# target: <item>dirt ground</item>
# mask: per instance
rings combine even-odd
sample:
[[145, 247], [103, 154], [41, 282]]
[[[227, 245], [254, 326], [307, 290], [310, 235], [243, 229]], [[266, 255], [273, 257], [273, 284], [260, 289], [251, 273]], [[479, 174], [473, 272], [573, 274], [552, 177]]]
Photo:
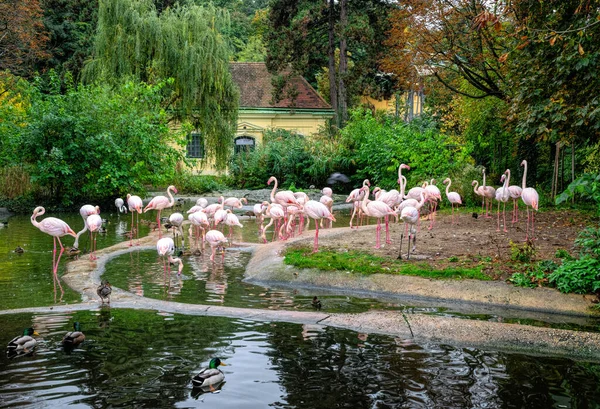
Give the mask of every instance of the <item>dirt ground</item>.
[[[467, 268], [484, 265], [483, 271], [495, 280], [505, 280], [515, 272], [522, 271], [525, 267], [522, 263], [511, 260], [511, 241], [518, 247], [522, 248], [525, 243], [526, 213], [521, 209], [518, 223], [511, 224], [511, 213], [507, 213], [507, 233], [503, 232], [502, 223], [498, 233], [496, 214], [489, 218], [482, 217], [481, 213], [466, 213], [463, 209], [456, 218], [456, 224], [451, 224], [450, 214], [438, 214], [433, 228], [429, 229], [429, 222], [424, 215], [417, 233], [416, 251], [411, 253], [410, 261], [414, 263], [426, 263], [436, 268], [442, 268], [450, 266]], [[535, 232], [536, 240], [532, 242], [535, 250], [533, 261], [548, 259], [557, 260], [555, 256], [557, 250], [563, 249], [574, 255], [577, 251], [574, 246], [574, 241], [581, 230], [593, 222], [590, 216], [567, 210], [538, 212], [535, 216]], [[401, 233], [405, 230], [402, 220], [398, 223], [390, 222], [390, 232], [391, 244], [385, 244], [385, 227], [382, 223], [381, 236], [381, 249], [375, 249], [376, 231], [373, 227], [360, 227], [349, 234], [320, 238], [319, 243], [321, 248], [365, 251], [378, 256], [394, 258], [398, 257]], [[406, 258], [408, 245], [404, 236], [402, 256]]]

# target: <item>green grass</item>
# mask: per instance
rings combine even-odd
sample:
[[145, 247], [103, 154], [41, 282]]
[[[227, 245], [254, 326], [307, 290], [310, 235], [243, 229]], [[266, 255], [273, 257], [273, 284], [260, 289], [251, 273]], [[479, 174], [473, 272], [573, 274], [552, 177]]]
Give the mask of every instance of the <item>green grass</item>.
[[394, 274], [418, 276], [426, 278], [447, 279], [468, 279], [491, 280], [488, 276], [481, 272], [481, 268], [454, 268], [434, 269], [425, 262], [414, 263], [409, 261], [392, 259], [374, 256], [365, 252], [351, 251], [341, 253], [322, 249], [317, 253], [312, 253], [309, 247], [292, 247], [287, 250], [284, 259], [285, 264], [291, 265], [300, 268], [313, 268], [325, 271], [345, 271], [362, 275], [381, 274]]

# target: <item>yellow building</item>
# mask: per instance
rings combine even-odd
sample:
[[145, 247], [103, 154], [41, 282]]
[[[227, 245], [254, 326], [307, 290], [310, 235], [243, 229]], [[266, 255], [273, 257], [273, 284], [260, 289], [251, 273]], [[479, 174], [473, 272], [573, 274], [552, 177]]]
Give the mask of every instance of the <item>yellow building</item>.
[[363, 96], [361, 99], [361, 103], [369, 107], [373, 112], [378, 111], [384, 111], [389, 114], [400, 116], [406, 121], [410, 121], [416, 117], [422, 115], [423, 111], [424, 98], [424, 94], [422, 90], [418, 91], [408, 91], [394, 95], [389, 99], [378, 100], [368, 96]]
[[[240, 91], [240, 98], [237, 130], [234, 141], [234, 155], [243, 150], [250, 150], [263, 142], [263, 135], [266, 130], [273, 129], [283, 129], [294, 132], [307, 137], [315, 133], [333, 117], [334, 113], [330, 106], [314, 89], [305, 79], [300, 76], [293, 77], [283, 91], [283, 95], [294, 95], [294, 98], [287, 97], [276, 103], [273, 100], [273, 94], [272, 75], [268, 72], [265, 63], [239, 63], [231, 62], [230, 67], [232, 77]], [[209, 174], [216, 174], [211, 158], [205, 158], [202, 136], [198, 133], [192, 132], [187, 148], [186, 156], [193, 164], [192, 171], [196, 173]]]

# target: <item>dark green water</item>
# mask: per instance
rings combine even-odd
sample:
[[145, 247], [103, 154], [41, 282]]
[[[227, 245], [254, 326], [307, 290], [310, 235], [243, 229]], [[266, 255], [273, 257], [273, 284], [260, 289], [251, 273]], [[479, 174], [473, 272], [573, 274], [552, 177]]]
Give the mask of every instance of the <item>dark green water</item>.
[[[0, 315], [3, 330], [0, 339], [5, 343], [25, 327], [34, 325], [40, 334], [37, 350], [33, 356], [9, 360], [0, 354], [0, 407], [163, 408], [209, 407], [216, 408], [414, 408], [600, 408], [600, 365], [548, 357], [542, 358], [431, 344], [420, 345], [408, 340], [323, 327], [281, 323], [261, 323], [239, 320], [165, 314], [146, 311], [107, 309], [77, 312], [69, 315], [39, 314]], [[212, 357], [220, 357], [228, 366], [221, 367], [226, 377], [220, 393], [206, 393], [196, 397], [190, 380]], [[81, 324], [87, 340], [69, 355], [63, 352], [60, 340], [76, 319]]]

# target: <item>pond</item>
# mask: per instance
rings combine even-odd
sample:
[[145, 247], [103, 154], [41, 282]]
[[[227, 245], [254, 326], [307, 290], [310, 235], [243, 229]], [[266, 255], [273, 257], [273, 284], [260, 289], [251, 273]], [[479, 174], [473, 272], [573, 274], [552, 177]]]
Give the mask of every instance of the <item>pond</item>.
[[[41, 335], [35, 355], [11, 360], [0, 354], [0, 407], [113, 407], [168, 408], [206, 407], [217, 408], [327, 408], [338, 407], [363, 408], [600, 408], [600, 365], [549, 357], [535, 357], [432, 344], [417, 344], [410, 340], [323, 327], [282, 323], [265, 323], [231, 319], [166, 314], [147, 311], [104, 308], [67, 314], [16, 314], [0, 316], [3, 330], [2, 341], [7, 342], [9, 334], [17, 334], [33, 324]], [[227, 366], [221, 367], [225, 375], [225, 381], [218, 394], [193, 389], [191, 379], [213, 357], [219, 357]], [[87, 339], [68, 355], [61, 347], [62, 335], [71, 328], [74, 321], [80, 322]]]
[[[0, 407], [192, 407], [255, 408], [260, 407], [303, 408], [337, 407], [370, 408], [486, 407], [491, 408], [600, 408], [600, 365], [549, 356], [540, 357], [456, 347], [432, 343], [418, 344], [411, 340], [317, 326], [182, 315], [106, 307], [63, 314], [52, 313], [0, 314], [3, 345], [32, 325], [41, 336], [34, 355], [12, 359], [0, 354]], [[252, 254], [239, 242], [258, 242], [258, 227], [253, 219], [243, 221], [244, 228], [234, 231], [234, 245], [226, 251], [224, 263], [210, 263], [207, 255], [185, 255], [182, 278], [165, 281], [161, 264], [154, 250], [137, 250], [116, 257], [108, 262], [102, 278], [108, 278], [114, 286], [151, 298], [187, 303], [268, 309], [311, 310], [312, 295], [320, 295], [324, 310], [332, 312], [361, 312], [376, 308], [459, 316], [471, 319], [521, 321], [519, 316], [507, 317], [492, 312], [475, 315], [444, 306], [319, 291], [264, 287], [243, 282], [244, 269]], [[0, 232], [0, 310], [79, 303], [81, 296], [63, 285], [64, 293], [54, 290], [52, 276], [52, 238], [33, 227], [28, 216], [14, 216]], [[215, 355], [223, 359], [226, 382], [219, 393], [200, 393], [192, 388], [191, 377]], [[126, 240], [130, 222], [129, 215], [105, 214], [107, 232], [97, 238], [98, 249]], [[80, 322], [87, 341], [69, 355], [61, 349], [61, 337], [71, 329], [74, 321]], [[528, 325], [543, 325], [598, 331], [598, 321], [557, 319], [553, 322], [526, 320]], [[52, 215], [67, 221], [76, 232], [84, 225], [78, 214]], [[348, 215], [340, 216], [335, 226], [348, 225]], [[80, 239], [80, 249], [89, 248], [89, 237]], [[65, 253], [58, 269], [61, 276], [68, 258]], [[148, 224], [140, 224], [142, 236], [148, 233]], [[62, 242], [69, 247], [74, 240], [67, 236]], [[144, 220], [153, 220], [155, 214], [144, 214]], [[24, 249], [23, 253], [13, 252], [18, 245]]]

